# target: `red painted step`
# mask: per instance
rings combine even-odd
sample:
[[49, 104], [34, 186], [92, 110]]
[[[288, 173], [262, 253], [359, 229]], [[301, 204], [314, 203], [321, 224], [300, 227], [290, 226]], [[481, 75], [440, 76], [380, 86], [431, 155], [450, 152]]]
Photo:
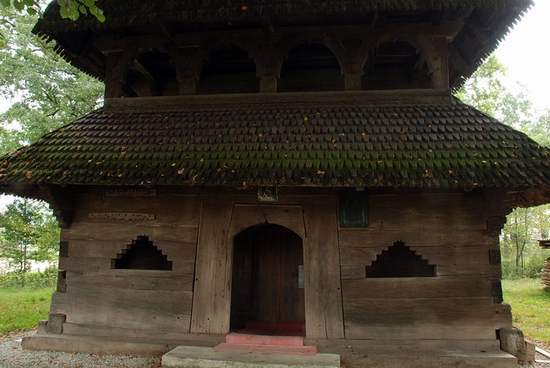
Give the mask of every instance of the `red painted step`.
[[268, 335], [291, 336], [305, 336], [305, 322], [284, 322], [262, 321], [248, 321], [244, 329], [238, 332], [242, 333], [255, 334]]
[[303, 336], [277, 336], [269, 335], [271, 336], [242, 333], [229, 333], [226, 337], [226, 344], [257, 345], [263, 345], [286, 346], [303, 346]]
[[309, 355], [315, 355], [317, 352], [317, 347], [313, 346], [304, 346], [304, 342], [305, 326], [303, 322], [281, 322], [259, 321], [249, 321], [243, 330], [226, 334], [226, 342], [215, 346], [213, 351], [220, 352], [249, 353], [272, 354]]

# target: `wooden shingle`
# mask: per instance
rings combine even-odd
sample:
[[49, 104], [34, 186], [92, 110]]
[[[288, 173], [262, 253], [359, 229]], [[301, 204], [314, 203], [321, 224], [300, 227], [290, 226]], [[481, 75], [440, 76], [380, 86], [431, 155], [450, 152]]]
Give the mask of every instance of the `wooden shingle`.
[[[0, 184], [5, 187], [49, 184], [55, 185], [194, 185], [240, 187], [245, 183], [250, 186], [263, 185], [295, 186], [460, 188], [489, 187], [523, 188], [550, 185], [550, 151], [529, 138], [455, 99], [446, 104], [419, 103], [415, 106], [405, 102], [386, 101], [386, 105], [370, 102], [346, 104], [344, 92], [340, 101], [316, 103], [251, 102], [247, 104], [224, 103], [225, 96], [209, 96], [210, 104], [203, 104], [204, 98], [174, 98], [169, 105], [158, 105], [159, 99], [143, 99], [126, 107], [124, 101], [110, 101], [107, 107], [93, 112], [63, 128], [49, 134], [32, 146], [23, 148], [3, 158], [0, 164]], [[309, 116], [300, 121], [298, 130], [295, 116]]]

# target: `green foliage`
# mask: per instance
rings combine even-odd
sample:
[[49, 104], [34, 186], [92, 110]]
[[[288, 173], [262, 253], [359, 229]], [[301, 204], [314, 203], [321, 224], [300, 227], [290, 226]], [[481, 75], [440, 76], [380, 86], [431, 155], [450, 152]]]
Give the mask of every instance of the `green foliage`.
[[26, 289], [48, 289], [52, 290], [56, 287], [58, 271], [56, 267], [51, 267], [42, 272], [30, 272], [22, 273], [17, 271], [4, 274], [5, 275], [0, 275], [0, 289], [12, 289], [14, 290], [23, 288]]
[[[68, 18], [75, 21], [82, 15], [85, 15], [89, 13], [96, 17], [101, 22], [106, 21], [103, 12], [96, 4], [96, 0], [56, 0], [60, 6], [60, 14], [62, 18]], [[36, 15], [41, 13], [41, 6], [42, 1], [38, 0], [0, 0], [0, 7], [5, 9], [14, 10], [18, 12], [25, 12], [30, 15]]]
[[[31, 34], [31, 29], [39, 17], [19, 14], [8, 7], [0, 7], [0, 32], [5, 35], [5, 45], [0, 50], [0, 99], [9, 99], [15, 101], [9, 109], [0, 115], [0, 155], [18, 149], [21, 145], [33, 143], [49, 132], [69, 123], [96, 108], [103, 95], [103, 84], [64, 62], [53, 50], [54, 44], [48, 44]], [[18, 200], [8, 207], [0, 217], [0, 257], [8, 260], [11, 266], [23, 273], [27, 271], [30, 260], [43, 261], [55, 259], [59, 237], [59, 229], [44, 204], [26, 200]]]
[[504, 280], [503, 285], [504, 301], [509, 303], [512, 308], [513, 320], [513, 324], [524, 332], [529, 339], [545, 343], [550, 343], [550, 313], [548, 313], [548, 307], [550, 304], [550, 292], [544, 290], [544, 287], [539, 280], [523, 279], [516, 280]]
[[[550, 147], [550, 111], [546, 111], [538, 115], [533, 109], [531, 103], [523, 92], [512, 94], [501, 82], [506, 73], [506, 69], [494, 55], [491, 55], [457, 94], [460, 99], [511, 126], [522, 131], [542, 145]], [[507, 218], [507, 222], [501, 234], [502, 264], [503, 278], [539, 277], [545, 258], [544, 252], [539, 249], [537, 240], [548, 237], [550, 233], [550, 205], [533, 208], [517, 208]]]
[[532, 116], [532, 105], [525, 94], [522, 92], [514, 94], [507, 90], [502, 81], [506, 74], [506, 69], [496, 56], [491, 55], [458, 92], [456, 96], [466, 103], [467, 103], [507, 124], [515, 127], [519, 129], [523, 126], [528, 125]]
[[542, 145], [546, 147], [550, 147], [550, 110], [545, 110], [542, 114], [538, 116], [537, 120], [531, 124], [525, 124], [522, 128], [522, 130], [536, 141]]
[[0, 216], [0, 228], [2, 232], [0, 238], [0, 257], [8, 260], [10, 266], [17, 269], [19, 272], [24, 273], [29, 271], [29, 261], [52, 261], [57, 257], [59, 233], [59, 229], [55, 218], [49, 213], [44, 203], [27, 199], [17, 199], [12, 203], [7, 205], [6, 210]]
[[507, 218], [507, 222], [504, 227], [501, 234], [501, 247], [503, 262], [503, 277], [508, 278], [521, 278], [526, 277], [539, 278], [545, 259], [550, 255], [538, 247], [538, 240], [542, 238], [547, 238], [550, 233], [550, 205], [544, 205], [542, 206], [527, 208], [516, 208]]
[[14, 150], [22, 145], [33, 143], [46, 133], [65, 125], [96, 108], [103, 95], [103, 84], [71, 66], [54, 52], [52, 43], [48, 44], [31, 34], [31, 29], [37, 20], [35, 16], [18, 16], [4, 11], [6, 23], [0, 25], [0, 30], [6, 35], [6, 47], [0, 50], [0, 98], [9, 99], [15, 101], [9, 109], [0, 115], [0, 155]]
[[[540, 144], [550, 148], [550, 110], [543, 111], [542, 113], [536, 113], [533, 109], [532, 105], [527, 96], [524, 92], [512, 93], [503, 85], [502, 81], [506, 74], [506, 69], [496, 56], [492, 55], [485, 62], [457, 93], [456, 96], [464, 102], [473, 106], [480, 110], [525, 133]], [[526, 90], [522, 86], [521, 90]]]
[[60, 6], [60, 13], [63, 18], [68, 18], [75, 21], [79, 18], [81, 14], [85, 15], [89, 13], [96, 17], [99, 21], [103, 22], [105, 21], [105, 17], [102, 10], [96, 6], [96, 0], [57, 0]]
[[[524, 255], [520, 262], [520, 267], [518, 268], [516, 264], [515, 256], [509, 254], [502, 257], [502, 275], [503, 279], [516, 280], [516, 279], [529, 278], [537, 280], [540, 279], [543, 266], [549, 255], [547, 251], [538, 248], [534, 246], [528, 248], [529, 253]], [[504, 252], [505, 245], [503, 249]]]

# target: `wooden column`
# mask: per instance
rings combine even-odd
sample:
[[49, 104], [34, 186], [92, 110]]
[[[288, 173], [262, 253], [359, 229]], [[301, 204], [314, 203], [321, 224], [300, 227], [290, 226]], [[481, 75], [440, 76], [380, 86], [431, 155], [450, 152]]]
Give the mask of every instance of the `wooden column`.
[[120, 52], [113, 52], [108, 54], [107, 59], [106, 67], [105, 88], [105, 98], [119, 98], [123, 95], [122, 86], [122, 79], [124, 76], [124, 70], [121, 70], [119, 64], [118, 66], [119, 59], [122, 53]]
[[348, 91], [354, 91], [361, 90], [361, 75], [360, 71], [354, 73], [350, 72], [345, 74], [345, 90]]
[[434, 74], [434, 88], [439, 89], [450, 89], [449, 75], [448, 54], [447, 45], [447, 41], [445, 37], [434, 37], [433, 41], [435, 52], [439, 56], [440, 60], [439, 59], [440, 68]]
[[260, 76], [260, 93], [276, 93], [277, 91], [277, 77], [274, 75], [266, 75], [264, 76]]
[[337, 232], [336, 203], [303, 205], [307, 238], [304, 245], [305, 281], [306, 333], [306, 337], [312, 339], [331, 339], [344, 338], [339, 249]]
[[222, 334], [229, 332], [231, 294], [230, 294], [232, 246], [228, 242], [228, 234], [232, 210], [232, 203], [224, 203], [213, 202], [202, 204], [200, 226], [198, 239], [192, 315], [190, 333], [199, 333]]

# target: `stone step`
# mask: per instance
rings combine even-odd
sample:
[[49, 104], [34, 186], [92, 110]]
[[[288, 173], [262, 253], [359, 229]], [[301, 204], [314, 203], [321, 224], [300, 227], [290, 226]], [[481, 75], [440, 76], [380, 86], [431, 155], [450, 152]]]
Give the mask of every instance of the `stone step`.
[[342, 365], [348, 368], [360, 368], [364, 367], [375, 368], [395, 367], [412, 368], [452, 368], [456, 367], [473, 368], [517, 368], [518, 364], [515, 357], [505, 352], [499, 350], [483, 351], [469, 351], [449, 349], [421, 349], [397, 347], [392, 348], [388, 347], [373, 347], [361, 349], [353, 348], [353, 354], [341, 354]]
[[193, 367], [200, 368], [225, 367], [254, 368], [284, 368], [288, 367], [295, 368], [340, 368], [340, 356], [336, 354], [296, 355], [255, 352], [216, 352], [213, 348], [185, 346], [180, 346], [163, 355], [162, 360], [162, 368], [169, 368]]

